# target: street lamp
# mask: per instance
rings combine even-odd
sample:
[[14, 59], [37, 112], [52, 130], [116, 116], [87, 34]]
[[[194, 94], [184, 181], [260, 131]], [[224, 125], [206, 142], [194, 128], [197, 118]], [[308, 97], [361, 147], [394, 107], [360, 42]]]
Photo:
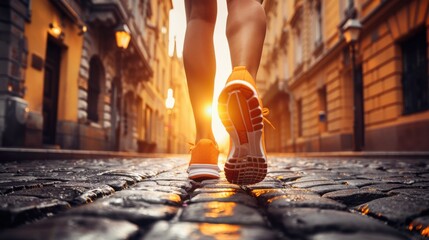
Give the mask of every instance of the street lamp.
[[166, 108], [171, 111], [173, 109], [175, 102], [175, 100], [173, 96], [173, 89], [169, 88], [167, 91], [167, 97], [165, 103]]
[[131, 36], [130, 31], [127, 25], [125, 24], [120, 24], [115, 30], [116, 43], [118, 48], [126, 50], [128, 46], [131, 39]]
[[173, 89], [169, 88], [167, 91], [167, 97], [165, 101], [165, 105], [167, 109], [168, 119], [168, 131], [169, 131], [167, 135], [167, 152], [170, 153], [171, 153], [171, 147], [172, 129], [172, 125], [171, 121], [172, 109], [173, 109], [175, 104], [175, 100], [173, 96]]
[[352, 70], [354, 97], [354, 122], [353, 126], [354, 132], [354, 151], [361, 151], [362, 149], [364, 135], [363, 137], [364, 130], [363, 113], [362, 78], [358, 79], [356, 69], [356, 64], [355, 55], [357, 42], [359, 38], [361, 32], [362, 26], [359, 20], [355, 19], [348, 19], [344, 25], [342, 29], [343, 35], [346, 41], [349, 46], [351, 53], [352, 66]]
[[352, 44], [356, 43], [359, 38], [360, 33], [362, 28], [362, 26], [359, 20], [355, 19], [348, 19], [344, 26], [343, 27], [343, 34], [345, 39], [348, 44]]
[[112, 114], [112, 120], [113, 124], [112, 131], [112, 136], [116, 136], [114, 138], [115, 149], [120, 150], [120, 142], [122, 130], [122, 125], [120, 122], [123, 115], [123, 109], [124, 105], [122, 95], [122, 86], [121, 88], [122, 80], [122, 69], [123, 53], [127, 48], [131, 39], [130, 30], [126, 24], [120, 24], [115, 30], [115, 36], [116, 44], [119, 50], [118, 53], [117, 63], [116, 80], [112, 86], [112, 105], [113, 109], [119, 108], [116, 111], [120, 113], [118, 117], [117, 114]]

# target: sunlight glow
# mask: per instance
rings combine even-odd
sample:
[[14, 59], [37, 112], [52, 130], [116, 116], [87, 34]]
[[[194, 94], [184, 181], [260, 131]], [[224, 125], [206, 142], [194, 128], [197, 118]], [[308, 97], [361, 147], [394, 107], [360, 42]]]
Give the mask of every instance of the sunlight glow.
[[[225, 30], [227, 14], [227, 10], [226, 1], [218, 1], [218, 12], [216, 25], [214, 35], [214, 40], [216, 60], [216, 71], [213, 102], [212, 109], [212, 126], [214, 135], [221, 151], [222, 152], [227, 151], [229, 144], [229, 137], [218, 116], [217, 109], [217, 99], [232, 69], [228, 44], [225, 34]], [[186, 17], [184, 4], [184, 0], [173, 0], [173, 8], [170, 12], [169, 53], [172, 56], [174, 47], [174, 36], [176, 39], [177, 55], [182, 58], [183, 44], [186, 27]]]
[[205, 110], [205, 112], [208, 116], [212, 116], [212, 106], [207, 106]]
[[240, 239], [240, 226], [236, 225], [226, 224], [216, 224], [206, 223], [202, 223], [200, 224], [199, 225], [199, 229], [201, 233], [205, 237], [209, 239], [221, 240], [222, 239], [228, 239], [232, 240], [236, 239]]

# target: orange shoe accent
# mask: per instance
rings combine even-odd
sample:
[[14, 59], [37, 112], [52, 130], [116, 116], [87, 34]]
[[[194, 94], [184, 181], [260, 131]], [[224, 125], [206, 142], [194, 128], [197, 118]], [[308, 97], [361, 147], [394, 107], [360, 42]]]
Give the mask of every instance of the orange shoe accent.
[[267, 113], [262, 107], [262, 102], [257, 93], [254, 79], [243, 65], [239, 67], [235, 67], [219, 97], [218, 102], [218, 112], [222, 122], [229, 134], [231, 139], [230, 151], [224, 169], [227, 180], [231, 183], [242, 185], [248, 185], [257, 183], [261, 181], [265, 178], [267, 171], [267, 160], [264, 139], [264, 113]]
[[218, 179], [219, 177], [218, 159], [219, 153], [218, 147], [212, 140], [208, 139], [201, 139], [198, 143], [191, 148], [191, 158], [188, 169], [188, 178], [196, 181], [200, 181], [210, 179]]

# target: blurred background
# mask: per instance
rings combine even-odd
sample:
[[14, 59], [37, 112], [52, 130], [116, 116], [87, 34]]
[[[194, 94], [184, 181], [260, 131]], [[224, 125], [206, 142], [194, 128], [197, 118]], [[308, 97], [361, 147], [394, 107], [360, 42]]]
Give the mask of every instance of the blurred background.
[[[0, 7], [0, 147], [37, 148], [168, 153], [189, 153], [189, 142], [194, 143], [195, 130], [181, 54], [186, 23], [183, 0], [2, 0]], [[276, 128], [266, 127], [266, 143], [268, 152], [398, 151], [429, 151], [429, 111], [428, 50], [429, 0], [263, 0], [268, 28], [257, 84], [265, 106], [272, 110], [268, 118]], [[217, 97], [231, 69], [228, 47], [224, 33], [227, 12], [225, 0], [219, 0], [217, 24], [214, 35], [217, 65], [214, 105], [207, 107], [207, 117], [213, 116], [213, 129], [222, 150], [227, 150], [228, 137], [217, 116], [216, 108]]]

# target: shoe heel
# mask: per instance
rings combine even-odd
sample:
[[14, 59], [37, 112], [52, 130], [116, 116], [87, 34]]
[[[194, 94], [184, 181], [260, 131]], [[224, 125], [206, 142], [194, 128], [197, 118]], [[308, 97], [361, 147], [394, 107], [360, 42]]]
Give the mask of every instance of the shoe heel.
[[218, 105], [218, 110], [220, 118], [231, 138], [232, 146], [225, 168], [225, 174], [229, 182], [242, 185], [250, 185], [261, 181], [266, 177], [267, 167], [265, 153], [262, 143], [262, 137], [263, 123], [262, 110], [257, 95], [256, 90], [244, 81], [240, 80], [235, 80], [227, 84], [219, 96]]

